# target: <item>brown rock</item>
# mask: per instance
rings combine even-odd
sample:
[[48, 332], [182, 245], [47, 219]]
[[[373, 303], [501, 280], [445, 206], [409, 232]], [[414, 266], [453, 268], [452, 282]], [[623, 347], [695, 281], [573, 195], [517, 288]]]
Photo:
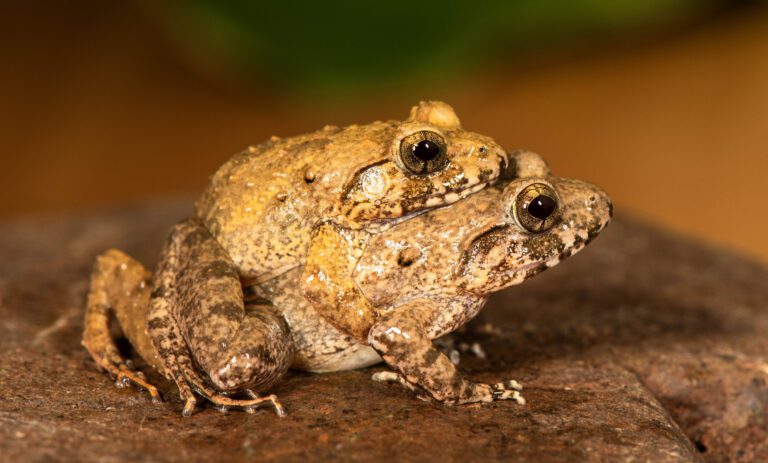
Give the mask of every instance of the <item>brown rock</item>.
[[449, 407], [418, 400], [399, 386], [370, 382], [371, 369], [324, 375], [293, 373], [275, 389], [290, 414], [282, 420], [265, 409], [253, 415], [237, 412], [223, 414], [210, 407], [185, 420], [171, 385], [154, 377], [168, 401], [158, 406], [133, 388], [117, 389], [95, 366], [79, 344], [87, 279], [94, 256], [108, 247], [118, 247], [152, 265], [168, 227], [191, 209], [187, 203], [167, 203], [88, 218], [63, 218], [0, 224], [0, 461], [193, 461], [391, 460], [506, 460], [540, 462], [595, 461], [768, 461], [768, 364], [764, 359], [768, 353], [768, 269], [761, 265], [628, 220], [618, 220], [584, 253], [527, 283], [499, 295], [458, 339], [465, 342], [481, 341], [488, 359], [462, 356], [461, 368], [471, 377], [488, 381], [516, 378], [524, 384], [527, 405], [505, 402], [482, 406]]

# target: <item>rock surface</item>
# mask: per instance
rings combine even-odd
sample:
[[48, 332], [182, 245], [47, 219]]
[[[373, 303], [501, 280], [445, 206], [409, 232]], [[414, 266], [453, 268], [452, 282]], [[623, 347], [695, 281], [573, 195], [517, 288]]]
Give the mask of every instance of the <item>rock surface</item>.
[[500, 294], [457, 339], [465, 343], [480, 342], [488, 356], [484, 359], [462, 355], [461, 368], [470, 377], [490, 381], [515, 378], [525, 385], [526, 406], [506, 401], [483, 406], [448, 407], [421, 401], [399, 386], [370, 382], [370, 375], [382, 367], [327, 375], [293, 373], [275, 389], [290, 414], [282, 420], [266, 409], [252, 415], [240, 412], [223, 414], [209, 407], [186, 419], [169, 383], [152, 376], [168, 401], [153, 405], [145, 394], [131, 388], [117, 389], [96, 367], [79, 344], [87, 279], [94, 256], [109, 247], [119, 247], [152, 266], [167, 228], [191, 208], [185, 202], [134, 208], [96, 217], [50, 219], [0, 224], [0, 461], [297, 461], [301, 460], [424, 461], [510, 460], [536, 462], [636, 461], [669, 462], [768, 461], [768, 284], [768, 267], [631, 221], [619, 219], [581, 254], [525, 284]]

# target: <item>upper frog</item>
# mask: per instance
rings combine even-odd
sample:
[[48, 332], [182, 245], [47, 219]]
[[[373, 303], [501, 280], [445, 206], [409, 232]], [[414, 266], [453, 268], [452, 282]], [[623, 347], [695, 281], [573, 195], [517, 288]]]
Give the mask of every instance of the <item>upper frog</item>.
[[388, 121], [340, 128], [329, 126], [316, 132], [283, 139], [275, 137], [234, 156], [214, 174], [206, 190], [196, 205], [196, 213], [235, 262], [244, 281], [263, 281], [299, 265], [304, 261], [313, 228], [322, 223], [331, 223], [343, 229], [368, 231], [376, 230], [425, 210], [450, 204], [494, 182], [509, 164], [506, 152], [489, 137], [462, 129], [458, 117], [449, 105], [435, 101], [422, 103], [412, 108], [406, 121]]

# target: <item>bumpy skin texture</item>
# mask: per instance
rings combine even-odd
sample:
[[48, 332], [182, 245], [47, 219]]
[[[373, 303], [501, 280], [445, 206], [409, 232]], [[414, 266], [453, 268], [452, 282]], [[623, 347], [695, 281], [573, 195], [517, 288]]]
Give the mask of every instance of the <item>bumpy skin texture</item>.
[[[608, 223], [611, 205], [605, 193], [588, 183], [552, 177], [540, 156], [526, 151], [500, 156], [486, 165], [496, 147], [484, 137], [459, 130], [458, 120], [446, 104], [430, 103], [413, 108], [410, 120], [403, 123], [374, 123], [363, 131], [369, 137], [360, 143], [360, 127], [335, 130], [324, 138], [318, 133], [271, 144], [234, 158], [218, 172], [198, 205], [198, 217], [181, 222], [171, 231], [149, 290], [149, 273], [138, 263], [116, 250], [99, 257], [93, 274], [83, 342], [98, 364], [123, 381], [134, 382], [156, 396], [158, 392], [121, 359], [108, 332], [109, 319], [114, 313], [139, 355], [177, 384], [188, 415], [193, 412], [199, 395], [221, 407], [252, 409], [269, 404], [282, 414], [282, 407], [274, 396], [259, 397], [257, 393], [268, 389], [291, 367], [320, 372], [356, 368], [384, 361], [396, 371], [398, 382], [445, 403], [485, 402], [511, 397], [505, 387], [474, 383], [462, 378], [450, 360], [432, 346], [431, 340], [461, 326], [478, 313], [490, 293], [523, 281], [578, 251]], [[380, 160], [365, 140], [397, 138], [414, 126], [441, 131], [450, 143], [445, 168], [428, 175], [405, 175], [390, 156]], [[531, 222], [532, 214], [520, 206], [524, 191], [533, 183], [549, 193], [557, 204], [552, 227], [529, 232], [521, 224]], [[350, 168], [324, 151], [330, 146], [352, 150], [370, 162]], [[474, 192], [503, 173], [505, 180], [482, 191]], [[288, 159], [301, 146], [308, 158]], [[403, 176], [392, 183], [381, 178]]]
[[[233, 261], [247, 285], [261, 283], [307, 263], [302, 282], [305, 294], [333, 325], [363, 341], [375, 317], [375, 311], [358, 292], [350, 276], [351, 265], [361, 252], [369, 235], [413, 214], [455, 202], [497, 180], [509, 164], [506, 152], [489, 137], [462, 129], [452, 107], [440, 102], [423, 102], [412, 109], [408, 119], [341, 128], [327, 127], [320, 131], [287, 139], [274, 139], [237, 155], [218, 170], [196, 207], [197, 214]], [[445, 165], [429, 175], [414, 174], [407, 169], [400, 150], [404, 139], [425, 131], [445, 139]]]
[[[487, 402], [504, 396], [505, 390], [494, 390], [490, 385], [471, 383], [461, 377], [447, 357], [432, 346], [431, 340], [457, 329], [477, 314], [491, 293], [525, 281], [579, 251], [603, 230], [609, 221], [612, 207], [604, 192], [589, 183], [549, 176], [542, 164], [533, 177], [518, 178], [480, 192], [451, 207], [434, 211], [399, 225], [371, 239], [365, 253], [356, 266], [355, 279], [366, 296], [379, 310], [379, 317], [369, 333], [369, 343], [400, 376], [399, 380], [442, 402], [453, 403]], [[550, 185], [558, 194], [561, 218], [550, 230], [533, 234], [517, 225], [514, 211], [516, 199], [527, 186], [534, 183]]]

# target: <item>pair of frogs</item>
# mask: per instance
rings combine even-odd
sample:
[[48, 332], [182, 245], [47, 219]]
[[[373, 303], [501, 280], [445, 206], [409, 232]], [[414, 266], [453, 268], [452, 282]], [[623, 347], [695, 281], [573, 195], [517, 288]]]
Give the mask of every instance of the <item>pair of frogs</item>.
[[99, 366], [117, 378], [119, 385], [134, 383], [159, 400], [158, 391], [120, 355], [108, 328], [113, 315], [138, 355], [178, 386], [186, 416], [192, 413], [200, 396], [221, 408], [253, 409], [269, 404], [282, 416], [284, 409], [274, 395], [261, 396], [292, 367], [320, 373], [368, 366], [383, 361], [395, 371], [377, 377], [394, 380], [440, 402], [461, 404], [518, 398], [516, 381], [487, 385], [465, 379], [448, 357], [433, 346], [432, 340], [464, 325], [480, 311], [490, 293], [525, 281], [585, 247], [610, 221], [611, 204], [604, 191], [586, 182], [553, 177], [540, 156], [527, 151], [507, 152], [489, 137], [463, 130], [452, 107], [440, 102], [423, 102], [413, 108], [407, 120], [328, 128], [288, 139], [275, 138], [235, 156], [219, 169], [196, 205], [195, 216], [174, 226], [163, 248], [155, 275], [118, 249], [108, 251], [97, 258], [88, 295], [83, 343]]

